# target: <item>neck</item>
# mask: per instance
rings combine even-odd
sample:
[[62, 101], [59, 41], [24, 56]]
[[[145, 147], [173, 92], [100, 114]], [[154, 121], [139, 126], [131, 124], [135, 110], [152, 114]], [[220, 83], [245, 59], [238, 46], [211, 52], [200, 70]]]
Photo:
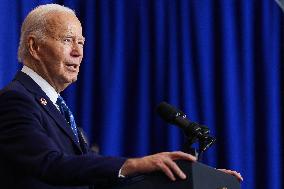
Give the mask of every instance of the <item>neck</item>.
[[63, 92], [62, 91], [66, 88], [67, 88], [69, 84], [64, 84], [66, 85], [60, 86], [56, 85], [56, 83], [50, 79], [48, 79], [53, 77], [49, 75], [47, 70], [41, 67], [36, 66], [40, 64], [39, 62], [29, 61], [31, 62], [24, 62], [24, 65], [28, 67], [38, 74], [40, 76], [45, 80], [54, 88], [57, 93]]

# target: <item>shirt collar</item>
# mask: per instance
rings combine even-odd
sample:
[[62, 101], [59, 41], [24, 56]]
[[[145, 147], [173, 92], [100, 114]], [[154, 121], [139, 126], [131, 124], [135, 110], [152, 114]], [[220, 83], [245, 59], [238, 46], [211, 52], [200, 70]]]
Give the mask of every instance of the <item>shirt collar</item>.
[[31, 69], [28, 67], [24, 65], [21, 71], [31, 77], [40, 87], [53, 103], [54, 104], [56, 105], [56, 102], [59, 95], [56, 91], [48, 82], [35, 72]]

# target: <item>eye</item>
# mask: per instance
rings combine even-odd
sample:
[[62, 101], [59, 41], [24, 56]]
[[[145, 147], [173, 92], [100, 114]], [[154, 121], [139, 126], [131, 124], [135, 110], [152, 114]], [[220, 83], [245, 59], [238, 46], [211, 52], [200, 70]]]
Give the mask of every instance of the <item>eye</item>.
[[63, 42], [67, 42], [68, 43], [72, 42], [72, 38], [67, 38], [69, 37], [65, 38], [64, 37]]
[[84, 41], [78, 41], [78, 44], [82, 46], [84, 46]]

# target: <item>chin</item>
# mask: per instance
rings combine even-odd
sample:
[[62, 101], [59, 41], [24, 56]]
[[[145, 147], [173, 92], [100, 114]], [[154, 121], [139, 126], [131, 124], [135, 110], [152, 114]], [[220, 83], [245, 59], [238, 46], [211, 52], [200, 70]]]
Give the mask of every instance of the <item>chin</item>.
[[65, 76], [65, 81], [68, 83], [72, 83], [76, 81], [77, 81], [78, 74], [76, 74], [72, 73], [74, 74], [69, 74]]
[[77, 81], [77, 77], [73, 79], [72, 79], [71, 83], [73, 83]]
[[76, 80], [77, 82], [77, 77], [77, 76], [70, 79], [71, 83], [75, 82]]
[[77, 77], [69, 78], [71, 77], [67, 78], [64, 79], [64, 81], [63, 79], [61, 83], [66, 87], [63, 88], [65, 88], [76, 81], [77, 81]]

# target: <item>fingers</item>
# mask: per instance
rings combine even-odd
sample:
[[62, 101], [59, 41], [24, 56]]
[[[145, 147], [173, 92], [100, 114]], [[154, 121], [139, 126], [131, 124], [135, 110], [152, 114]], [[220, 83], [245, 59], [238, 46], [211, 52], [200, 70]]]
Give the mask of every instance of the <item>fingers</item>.
[[162, 162], [159, 166], [162, 171], [163, 171], [165, 175], [171, 179], [173, 181], [177, 180], [176, 179], [170, 168], [165, 164], [163, 163]]
[[168, 167], [170, 168], [171, 172], [175, 173], [173, 174], [178, 176], [182, 179], [186, 179], [186, 175], [184, 173], [173, 160], [169, 159], [168, 158], [165, 162]]
[[171, 157], [171, 159], [176, 160], [180, 159], [192, 161], [196, 161], [197, 160], [196, 157], [190, 154], [185, 153], [180, 151], [177, 151], [173, 152], [169, 152], [169, 153]]
[[[184, 173], [175, 162], [174, 160], [181, 160], [196, 161], [195, 157], [189, 154], [182, 152], [163, 152], [161, 153], [160, 153], [140, 158], [128, 159], [124, 164], [121, 169], [122, 170], [122, 174], [127, 176], [130, 175], [137, 173], [146, 173], [160, 170], [161, 171], [169, 178], [173, 181], [175, 181], [177, 176], [182, 179], [186, 179], [186, 175]], [[235, 171], [224, 169], [217, 169], [225, 173], [235, 176], [239, 181], [243, 181], [241, 174]]]
[[243, 178], [240, 173], [239, 173], [235, 171], [224, 169], [217, 169], [219, 170], [226, 173], [234, 176], [238, 178], [237, 179], [240, 181], [243, 181]]
[[178, 166], [174, 161], [174, 160], [181, 159], [192, 161], [194, 161], [197, 159], [193, 156], [182, 152], [163, 152], [165, 153], [156, 154], [160, 156], [158, 165], [163, 172], [172, 180], [176, 180], [175, 175], [182, 179], [186, 179], [186, 175], [184, 173]]
[[152, 155], [143, 157], [144, 158], [129, 159], [126, 161], [122, 168], [122, 172], [127, 175], [130, 175], [136, 173], [145, 173], [154, 171], [159, 170], [161, 171], [168, 177], [172, 180], [175, 181], [177, 176], [182, 179], [186, 179], [186, 175], [183, 172], [173, 160], [177, 160], [182, 159], [180, 160], [196, 161], [195, 157], [189, 154], [187, 154], [183, 152], [163, 152], [156, 154]]

